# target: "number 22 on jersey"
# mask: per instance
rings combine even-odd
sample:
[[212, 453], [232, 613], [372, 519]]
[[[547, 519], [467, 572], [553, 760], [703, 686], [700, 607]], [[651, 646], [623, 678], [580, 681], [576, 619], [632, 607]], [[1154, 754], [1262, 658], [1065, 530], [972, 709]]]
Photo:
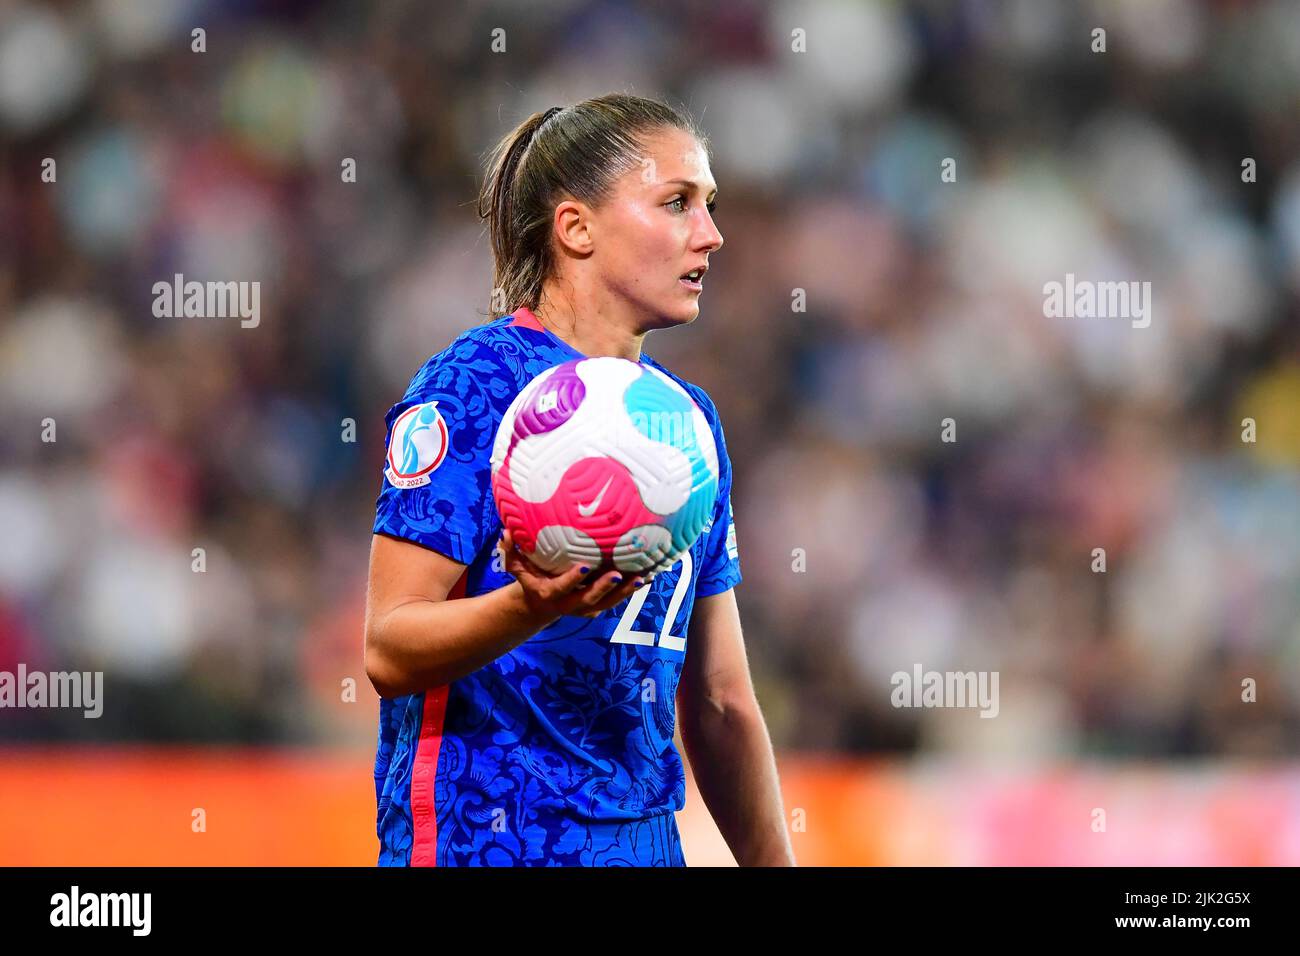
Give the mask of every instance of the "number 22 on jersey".
[[610, 639], [611, 643], [633, 644], [647, 646], [655, 645], [657, 636], [659, 647], [670, 650], [685, 651], [686, 636], [672, 636], [671, 630], [691, 582], [693, 566], [690, 550], [682, 553], [680, 573], [666, 612], [663, 625], [658, 634], [633, 629], [633, 624], [640, 612], [649, 593], [649, 587], [644, 587], [632, 595], [616, 629]]

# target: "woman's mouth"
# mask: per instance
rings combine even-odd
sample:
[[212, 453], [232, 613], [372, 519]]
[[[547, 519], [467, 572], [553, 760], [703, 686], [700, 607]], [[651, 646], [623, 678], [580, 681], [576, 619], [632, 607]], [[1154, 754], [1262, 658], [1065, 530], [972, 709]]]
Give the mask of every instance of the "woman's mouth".
[[702, 291], [702, 282], [704, 270], [700, 269], [695, 269], [680, 278], [679, 282], [689, 290], [697, 293]]

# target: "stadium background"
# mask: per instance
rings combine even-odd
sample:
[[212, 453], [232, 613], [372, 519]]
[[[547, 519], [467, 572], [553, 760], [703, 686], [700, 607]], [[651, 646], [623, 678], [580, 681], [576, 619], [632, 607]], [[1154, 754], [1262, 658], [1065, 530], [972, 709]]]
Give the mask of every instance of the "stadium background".
[[[649, 337], [645, 350], [713, 395], [727, 427], [744, 582], [737, 590], [758, 694], [776, 745], [800, 863], [1300, 863], [1300, 335], [1300, 9], [1288, 2], [589, 2], [379, 3], [5, 0], [0, 22], [0, 670], [104, 670], [104, 713], [0, 710], [0, 863], [373, 863], [375, 698], [360, 667], [366, 553], [383, 448], [382, 416], [420, 362], [486, 313], [490, 254], [472, 205], [485, 150], [527, 113], [613, 89], [669, 97], [691, 108], [711, 138], [723, 236], [694, 326]], [[890, 674], [924, 668], [1000, 672], [1000, 713], [892, 708]], [[262, 320], [154, 318], [151, 287], [179, 272], [191, 279], [260, 281]], [[1066, 277], [1152, 282], [1153, 321], [1044, 317], [1043, 284]], [[694, 789], [680, 818], [690, 864], [731, 862]], [[943, 418], [956, 420], [957, 442], [939, 441]], [[57, 159], [57, 182], [40, 181], [44, 158]], [[1256, 419], [1258, 441], [1242, 442], [1242, 418]], [[193, 28], [206, 30], [206, 52], [191, 51]]]

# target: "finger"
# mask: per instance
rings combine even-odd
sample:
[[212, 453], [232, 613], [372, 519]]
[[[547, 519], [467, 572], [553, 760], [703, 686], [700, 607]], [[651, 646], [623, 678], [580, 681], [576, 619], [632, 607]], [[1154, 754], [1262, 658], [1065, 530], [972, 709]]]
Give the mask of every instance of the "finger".
[[639, 579], [634, 577], [625, 581], [622, 585], [617, 586], [600, 600], [589, 607], [583, 608], [573, 613], [586, 617], [595, 617], [626, 602], [632, 594], [647, 583], [644, 579]]
[[508, 569], [511, 563], [512, 557], [519, 554], [514, 544], [513, 537], [508, 529], [503, 529], [497, 544], [497, 550], [501, 557], [503, 565]]
[[537, 577], [529, 562], [518, 552], [508, 548], [503, 548], [503, 563], [506, 571], [516, 577], [524, 576]]
[[517, 576], [522, 573], [539, 580], [550, 580], [557, 577], [534, 563], [525, 553], [516, 547], [508, 547], [505, 551], [505, 564], [507, 571]]
[[623, 583], [624, 579], [623, 573], [616, 569], [601, 576], [582, 592], [582, 603], [588, 607], [593, 606], [602, 601], [609, 593], [617, 588]]
[[567, 595], [578, 592], [591, 582], [592, 576], [592, 568], [587, 565], [580, 564], [572, 567], [557, 579], [559, 593]]
[[646, 583], [644, 577], [637, 575], [628, 575], [622, 584], [617, 586], [608, 592], [599, 602], [596, 606], [601, 611], [617, 606], [627, 600]]
[[512, 532], [503, 528], [501, 539], [504, 554], [508, 557], [512, 555], [518, 556], [529, 563], [529, 565], [541, 571], [527, 556], [514, 537]]
[[528, 557], [521, 552], [513, 548], [507, 547], [504, 551], [504, 560], [507, 567], [522, 567], [534, 573], [538, 570]]
[[561, 573], [549, 576], [542, 582], [538, 581], [539, 588], [548, 600], [561, 602], [564, 606], [571, 607], [573, 598], [582, 592], [580, 591], [590, 569], [585, 566], [574, 566]]
[[590, 595], [587, 600], [590, 605], [601, 610], [607, 609], [623, 602], [644, 582], [644, 578], [638, 575], [613, 572], [592, 588]]

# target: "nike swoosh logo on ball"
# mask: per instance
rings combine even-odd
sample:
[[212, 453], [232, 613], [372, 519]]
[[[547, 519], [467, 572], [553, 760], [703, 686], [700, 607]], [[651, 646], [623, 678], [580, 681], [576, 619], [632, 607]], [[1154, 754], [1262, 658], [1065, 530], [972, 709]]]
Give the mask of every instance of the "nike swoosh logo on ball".
[[612, 477], [610, 477], [596, 497], [589, 505], [585, 506], [580, 503], [578, 505], [579, 514], [584, 517], [588, 517], [593, 514], [609, 485], [612, 481]]

